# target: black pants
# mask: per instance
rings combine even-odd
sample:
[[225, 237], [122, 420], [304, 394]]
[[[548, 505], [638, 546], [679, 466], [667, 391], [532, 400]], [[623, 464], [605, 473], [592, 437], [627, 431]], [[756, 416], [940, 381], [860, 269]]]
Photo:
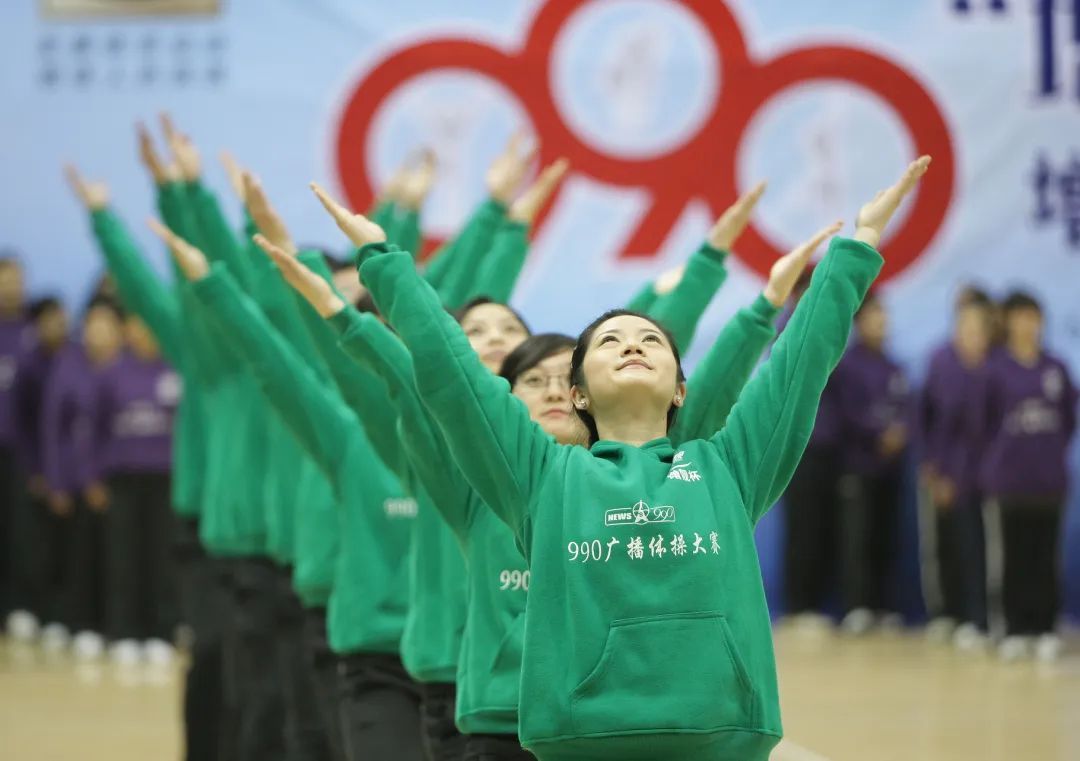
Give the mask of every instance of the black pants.
[[845, 610], [864, 608], [874, 611], [892, 610], [896, 606], [890, 599], [889, 586], [898, 546], [898, 532], [902, 479], [898, 470], [879, 475], [869, 476], [850, 474], [844, 476], [840, 486], [843, 510], [841, 533], [843, 543]]
[[463, 761], [529, 761], [536, 758], [521, 746], [517, 735], [468, 735]]
[[835, 579], [837, 531], [839, 460], [838, 454], [834, 448], [812, 447], [807, 449], [792, 478], [784, 497], [786, 525], [785, 548], [785, 609], [790, 614], [819, 611], [823, 608]]
[[330, 649], [327, 630], [327, 610], [322, 607], [304, 609], [304, 639], [310, 675], [313, 683], [318, 713], [328, 741], [332, 761], [346, 761], [344, 736], [338, 704], [338, 656]]
[[70, 577], [73, 570], [71, 563], [75, 536], [75, 520], [71, 514], [60, 516], [53, 513], [45, 500], [32, 495], [22, 488], [18, 493], [12, 505], [11, 526], [12, 609], [25, 610], [35, 615], [42, 624], [53, 623], [70, 624]]
[[10, 447], [2, 446], [0, 450], [0, 617], [5, 617], [13, 608], [16, 537], [14, 533], [15, 513], [22, 498], [21, 493], [22, 489], [13, 451]]
[[339, 664], [339, 700], [347, 757], [351, 761], [424, 761], [419, 715], [420, 695], [418, 686], [407, 674], [398, 656], [389, 654], [355, 653], [341, 657]]
[[1060, 604], [1058, 566], [1062, 502], [1058, 500], [1002, 500], [988, 502], [986, 515], [987, 563], [990, 574], [990, 586], [996, 603], [994, 628], [995, 634], [1028, 636], [1050, 633], [1055, 629]]
[[284, 694], [277, 667], [276, 626], [278, 622], [278, 569], [268, 558], [248, 557], [224, 561], [230, 592], [231, 612], [227, 619], [224, 653], [225, 665], [225, 727], [221, 757], [225, 761], [279, 761], [286, 758]]
[[72, 534], [71, 540], [70, 571], [67, 575], [67, 622], [73, 632], [80, 631], [104, 632], [105, 628], [106, 584], [105, 564], [106, 560], [107, 518], [102, 513], [91, 510], [82, 499], [75, 499], [70, 517]]
[[292, 575], [290, 568], [278, 567], [278, 618], [275, 636], [277, 651], [277, 662], [283, 693], [285, 712], [285, 730], [287, 757], [291, 761], [330, 761], [331, 755], [328, 733], [321, 716], [304, 633], [304, 610], [291, 585]]
[[227, 588], [223, 585], [218, 561], [207, 556], [199, 541], [198, 522], [192, 519], [178, 521], [174, 543], [181, 618], [190, 627], [193, 637], [185, 683], [183, 707], [184, 721], [185, 761], [217, 761], [222, 743], [223, 679], [223, 651], [224, 621], [230, 610]]
[[975, 495], [944, 510], [931, 505], [932, 515], [932, 535], [927, 540], [933, 543], [932, 568], [923, 571], [933, 576], [933, 594], [927, 591], [925, 595], [933, 616], [945, 616], [959, 623], [973, 624], [982, 630], [986, 630], [986, 594], [985, 551], [981, 505], [981, 498]]
[[120, 473], [110, 476], [107, 483], [110, 499], [107, 514], [106, 608], [107, 632], [111, 639], [141, 639], [156, 638], [171, 641], [177, 620], [173, 540], [175, 516], [171, 507], [170, 477], [165, 473]]
[[460, 761], [464, 754], [466, 739], [457, 729], [455, 722], [456, 700], [456, 685], [452, 683], [424, 683], [420, 685], [421, 695], [420, 711], [422, 736], [426, 758], [430, 761]]

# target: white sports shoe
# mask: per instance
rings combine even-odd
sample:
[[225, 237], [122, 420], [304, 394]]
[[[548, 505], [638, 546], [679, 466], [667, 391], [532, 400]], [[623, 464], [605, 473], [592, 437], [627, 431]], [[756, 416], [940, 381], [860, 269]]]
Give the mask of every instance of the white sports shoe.
[[1062, 643], [1061, 638], [1054, 634], [1050, 633], [1039, 636], [1035, 646], [1035, 653], [1036, 657], [1040, 662], [1047, 663], [1051, 663], [1057, 661], [1060, 656], [1062, 648]]
[[103, 655], [105, 647], [104, 639], [99, 633], [87, 630], [77, 632], [72, 642], [72, 648], [75, 658], [80, 661], [91, 661], [99, 659]]
[[958, 650], [966, 652], [981, 650], [986, 646], [987, 640], [986, 635], [975, 625], [970, 623], [966, 623], [959, 626], [953, 634], [953, 645]]
[[874, 627], [875, 619], [873, 612], [866, 608], [856, 608], [848, 613], [844, 618], [841, 624], [842, 628], [846, 633], [859, 636], [867, 633]]
[[64, 625], [54, 622], [46, 625], [41, 631], [41, 646], [44, 651], [50, 653], [58, 653], [66, 649], [70, 643], [71, 639], [70, 633]]
[[1031, 638], [1019, 636], [1007, 636], [1001, 642], [998, 647], [998, 654], [1000, 659], [1005, 662], [1014, 662], [1027, 657], [1031, 654], [1032, 646]]
[[39, 629], [39, 620], [31, 613], [24, 610], [15, 610], [8, 615], [6, 625], [8, 634], [13, 640], [21, 642], [30, 642], [38, 637]]
[[139, 664], [142, 657], [142, 653], [138, 642], [133, 639], [125, 639], [114, 642], [109, 648], [109, 656], [111, 661], [115, 664], [122, 667], [131, 667]]
[[148, 664], [156, 666], [169, 666], [175, 661], [176, 655], [176, 649], [169, 643], [160, 639], [151, 639], [142, 643], [142, 654], [144, 659]]
[[957, 628], [955, 620], [948, 617], [938, 617], [930, 621], [927, 625], [925, 630], [925, 634], [928, 640], [937, 643], [946, 643], [952, 638]]

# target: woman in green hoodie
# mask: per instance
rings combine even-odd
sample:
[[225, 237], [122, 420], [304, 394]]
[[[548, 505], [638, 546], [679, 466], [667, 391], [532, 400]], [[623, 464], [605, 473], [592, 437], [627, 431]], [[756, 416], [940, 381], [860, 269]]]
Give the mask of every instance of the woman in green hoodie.
[[790, 323], [759, 375], [747, 386], [720, 433], [674, 447], [666, 435], [687, 394], [677, 349], [667, 332], [645, 317], [624, 311], [605, 314], [586, 329], [573, 352], [571, 399], [590, 432], [591, 448], [559, 446], [478, 362], [457, 326], [416, 273], [410, 256], [384, 244], [382, 232], [367, 220], [330, 204], [337, 223], [361, 249], [361, 278], [414, 357], [418, 389], [467, 478], [520, 541], [531, 569], [521, 687], [520, 732], [523, 744], [541, 759], [766, 759], [782, 734], [770, 626], [751, 530], [785, 486], [809, 436], [821, 390], [844, 349], [853, 314], [883, 263], [874, 247], [903, 197], [913, 189], [930, 162], [925, 156], [910, 166], [901, 180], [860, 209], [854, 239], [835, 239]]

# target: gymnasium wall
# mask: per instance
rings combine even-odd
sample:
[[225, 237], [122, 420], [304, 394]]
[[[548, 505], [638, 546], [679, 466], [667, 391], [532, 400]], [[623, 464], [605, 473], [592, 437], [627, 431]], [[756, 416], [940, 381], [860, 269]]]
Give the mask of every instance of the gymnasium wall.
[[[734, 310], [751, 299], [774, 256], [830, 219], [852, 217], [860, 202], [885, 183], [917, 152], [935, 155], [932, 172], [884, 247], [888, 263], [881, 291], [893, 317], [893, 349], [918, 378], [930, 348], [944, 336], [951, 297], [961, 283], [974, 281], [998, 293], [1020, 284], [1044, 299], [1049, 317], [1049, 344], [1080, 370], [1080, 0], [917, 0], [889, 3], [854, 0], [611, 0], [604, 2], [493, 0], [378, 2], [347, 0], [17, 0], [0, 5], [0, 183], [0, 246], [19, 250], [28, 263], [32, 288], [81, 301], [98, 269], [85, 218], [63, 185], [59, 166], [70, 159], [111, 184], [116, 207], [132, 222], [160, 267], [164, 256], [140, 224], [153, 210], [147, 179], [137, 164], [133, 123], [167, 107], [202, 146], [211, 184], [227, 192], [215, 154], [226, 147], [259, 174], [300, 241], [345, 248], [305, 185], [321, 178], [362, 209], [394, 166], [418, 145], [434, 146], [441, 158], [440, 182], [424, 213], [432, 239], [453, 232], [480, 197], [484, 167], [514, 126], [526, 124], [541, 138], [544, 161], [565, 154], [575, 169], [536, 232], [536, 245], [515, 299], [534, 326], [573, 332], [602, 308], [624, 302], [642, 281], [685, 258], [736, 191], [761, 177], [771, 182], [751, 230], [740, 243], [728, 283], [705, 320], [691, 363]], [[1068, 526], [1069, 609], [1080, 617], [1080, 510], [1074, 498]], [[767, 586], [776, 598], [779, 512], [763, 522], [759, 535]], [[903, 578], [914, 584], [914, 528], [909, 520]], [[909, 590], [906, 609], [916, 616], [919, 600]]]

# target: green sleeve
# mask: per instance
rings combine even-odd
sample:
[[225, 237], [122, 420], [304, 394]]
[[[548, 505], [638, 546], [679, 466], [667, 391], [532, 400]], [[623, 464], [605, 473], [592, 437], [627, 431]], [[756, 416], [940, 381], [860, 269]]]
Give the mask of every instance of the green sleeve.
[[442, 296], [447, 273], [451, 268], [454, 258], [455, 240], [451, 240], [435, 251], [423, 272], [424, 279]]
[[187, 184], [187, 191], [191, 212], [197, 229], [201, 238], [202, 249], [210, 261], [223, 261], [245, 289], [249, 288], [253, 275], [249, 258], [244, 255], [244, 248], [234, 233], [220, 206], [217, 197], [198, 180]]
[[452, 309], [459, 307], [468, 301], [471, 294], [475, 294], [477, 274], [485, 257], [489, 252], [495, 233], [505, 216], [506, 207], [493, 199], [487, 199], [479, 208], [462, 231], [453, 248], [453, 257], [450, 268], [440, 286], [439, 293], [446, 305]]
[[226, 268], [220, 263], [214, 265], [209, 275], [193, 284], [195, 294], [244, 360], [278, 413], [300, 443], [332, 481], [339, 479], [349, 437], [355, 430], [356, 419], [319, 380], [303, 360], [276, 331], [252, 300], [242, 291]]
[[420, 257], [422, 243], [420, 225], [420, 215], [417, 210], [400, 208], [394, 220], [386, 231], [388, 240], [394, 243], [401, 249], [409, 252], [416, 258]]
[[726, 424], [711, 440], [720, 451], [741, 494], [751, 522], [756, 523], [782, 493], [802, 455], [812, 431], [820, 398], [827, 380], [844, 351], [855, 312], [884, 263], [879, 253], [868, 245], [849, 239], [834, 238], [826, 255], [815, 271], [811, 283], [758, 375], [745, 387]]
[[658, 297], [654, 289], [654, 284], [650, 281], [643, 286], [632, 298], [626, 306], [626, 309], [636, 312], [648, 314], [656, 303]]
[[697, 325], [713, 297], [725, 280], [727, 272], [724, 263], [728, 253], [711, 247], [706, 243], [691, 257], [677, 286], [669, 293], [658, 298], [648, 313], [671, 331], [681, 352], [685, 353], [689, 350]]
[[779, 310], [760, 294], [751, 306], [740, 310], [724, 327], [706, 356], [689, 379], [685, 404], [668, 436], [676, 443], [711, 436], [723, 427], [727, 418], [763, 353], [776, 334], [774, 325]]
[[505, 220], [500, 226], [494, 237], [490, 252], [486, 256], [481, 265], [480, 273], [466, 301], [477, 296], [486, 296], [499, 303], [505, 303], [509, 301], [522, 270], [529, 250], [528, 229], [527, 225], [518, 221]]
[[[339, 335], [327, 320], [322, 319], [299, 294], [294, 294], [297, 310], [317, 352], [326, 366], [345, 403], [360, 421], [375, 452], [387, 467], [401, 478], [405, 476], [408, 465], [400, 440], [396, 433], [398, 413], [391, 401], [385, 384], [382, 379], [350, 358], [338, 344]], [[306, 266], [325, 280], [331, 282], [331, 273], [322, 255], [316, 251], [302, 251], [298, 258]], [[350, 307], [344, 311], [356, 312]]]
[[[396, 242], [394, 238], [397, 234], [398, 214], [398, 208], [395, 203], [388, 201], [381, 201], [369, 210], [365, 215], [386, 232], [389, 240]], [[353, 265], [358, 264], [358, 248], [352, 247], [348, 260]]]
[[165, 285], [144, 259], [123, 223], [111, 210], [103, 209], [92, 213], [92, 226], [108, 268], [113, 275], [124, 303], [144, 321], [160, 343], [163, 353], [176, 368], [183, 368], [182, 330], [180, 323], [180, 310], [175, 293]]
[[344, 309], [329, 320], [341, 336], [341, 346], [356, 361], [367, 366], [385, 380], [392, 400], [399, 414], [398, 430], [409, 457], [410, 466], [420, 479], [436, 507], [455, 531], [463, 533], [469, 522], [470, 488], [464, 479], [443, 438], [420, 399], [415, 383], [412, 359], [404, 345], [375, 317]]
[[417, 273], [409, 255], [383, 243], [361, 249], [361, 275], [379, 307], [412, 355], [418, 393], [443, 434], [461, 471], [480, 496], [526, 545], [531, 534], [530, 499], [546, 467], [560, 448], [530, 417], [522, 402], [511, 395], [506, 381], [491, 374], [480, 361], [456, 321], [443, 308], [436, 293]]

